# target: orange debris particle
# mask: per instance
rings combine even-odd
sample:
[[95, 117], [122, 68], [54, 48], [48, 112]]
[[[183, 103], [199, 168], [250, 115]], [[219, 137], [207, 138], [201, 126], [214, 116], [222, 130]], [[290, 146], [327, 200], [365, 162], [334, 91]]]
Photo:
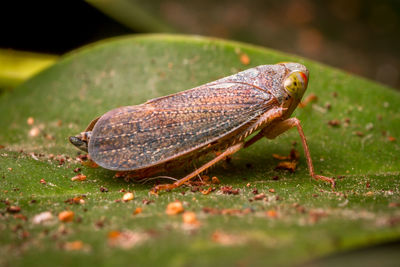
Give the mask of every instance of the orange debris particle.
[[79, 240], [75, 241], [69, 242], [66, 242], [64, 246], [65, 250], [69, 251], [73, 251], [82, 250], [84, 246], [83, 242]]
[[93, 161], [89, 159], [90, 160], [84, 161], [82, 161], [82, 165], [93, 168], [95, 168], [99, 167], [99, 165]]
[[71, 181], [85, 181], [87, 177], [85, 176], [87, 175], [79, 174], [71, 178]]
[[182, 217], [184, 224], [193, 225], [197, 226], [198, 225], [201, 223], [197, 220], [196, 214], [193, 212], [184, 212], [182, 215]]
[[169, 215], [175, 215], [183, 212], [184, 210], [182, 202], [178, 201], [174, 201], [174, 202], [169, 203], [166, 209], [166, 214]]
[[250, 59], [248, 55], [244, 53], [241, 53], [240, 56], [240, 62], [245, 65], [249, 65], [250, 63]]
[[40, 129], [37, 127], [33, 127], [29, 132], [29, 136], [32, 137], [37, 137], [40, 133]]
[[63, 211], [58, 214], [58, 216], [59, 220], [63, 222], [72, 222], [74, 219], [74, 212], [72, 211]]
[[294, 172], [296, 169], [298, 162], [296, 161], [282, 161], [281, 163], [280, 161], [276, 167], [276, 169], [283, 169], [291, 171], [289, 172]]
[[240, 245], [247, 242], [247, 240], [244, 236], [227, 233], [220, 230], [216, 230], [212, 235], [212, 241], [221, 245], [230, 246], [236, 245]]
[[121, 234], [121, 232], [117, 231], [110, 231], [108, 234], [108, 239], [114, 239], [118, 238]]
[[220, 184], [220, 180], [215, 176], [211, 178], [212, 182], [212, 184]]
[[128, 192], [124, 194], [122, 198], [123, 201], [126, 202], [130, 201], [134, 199], [134, 194], [132, 192]]
[[212, 187], [210, 187], [206, 190], [201, 190], [201, 192], [203, 195], [207, 195], [212, 191]]
[[143, 211], [141, 207], [138, 207], [134, 210], [133, 215], [136, 215], [142, 213], [142, 211]]
[[27, 124], [32, 126], [34, 123], [34, 118], [33, 117], [29, 117], [27, 120]]
[[267, 214], [268, 217], [272, 218], [276, 218], [277, 216], [277, 212], [274, 210], [268, 210], [266, 214]]
[[318, 98], [315, 94], [310, 94], [310, 95], [306, 97], [303, 101], [300, 102], [298, 106], [301, 108], [302, 108], [306, 107], [309, 103], [314, 102], [315, 102], [319, 99]]

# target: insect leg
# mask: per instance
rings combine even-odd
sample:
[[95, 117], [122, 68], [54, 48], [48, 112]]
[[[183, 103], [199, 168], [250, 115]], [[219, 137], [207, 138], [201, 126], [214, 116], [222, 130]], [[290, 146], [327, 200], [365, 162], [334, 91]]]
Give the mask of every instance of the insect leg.
[[[279, 118], [282, 117], [283, 113], [287, 108], [276, 107], [268, 111], [259, 118], [253, 125], [249, 127], [248, 132], [253, 132], [253, 130], [257, 129], [263, 129], [268, 128], [270, 127], [270, 123]], [[244, 147], [245, 148], [253, 144], [265, 136], [265, 135], [262, 130], [259, 133], [254, 136], [249, 140], [245, 142]], [[247, 137], [247, 135], [244, 136]]]
[[244, 147], [245, 148], [246, 148], [253, 144], [262, 138], [266, 136], [264, 135], [263, 131], [261, 131], [258, 133], [249, 140], [245, 142]]
[[183, 178], [177, 181], [172, 184], [164, 184], [155, 186], [153, 190], [155, 192], [157, 192], [161, 190], [168, 190], [176, 188], [182, 185], [191, 179], [210, 167], [215, 164], [219, 161], [232, 154], [233, 154], [242, 148], [244, 144], [243, 142], [236, 144], [228, 148], [222, 153], [210, 161], [194, 171]]
[[292, 118], [279, 122], [272, 127], [267, 127], [261, 131], [268, 139], [273, 139], [281, 134], [294, 127], [297, 127], [302, 143], [307, 162], [308, 167], [311, 177], [317, 180], [322, 180], [330, 183], [333, 189], [335, 186], [335, 182], [333, 178], [315, 174], [313, 165], [307, 142], [299, 119], [295, 118]]

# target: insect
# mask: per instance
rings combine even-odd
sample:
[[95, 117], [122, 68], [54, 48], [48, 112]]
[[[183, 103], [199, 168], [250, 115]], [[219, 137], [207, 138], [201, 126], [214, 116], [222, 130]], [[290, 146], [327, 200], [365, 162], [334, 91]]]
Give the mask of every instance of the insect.
[[304, 150], [310, 175], [313, 179], [329, 182], [333, 188], [336, 184], [333, 178], [315, 174], [308, 146], [299, 119], [290, 117], [299, 103], [308, 85], [309, 72], [305, 66], [297, 63], [281, 63], [273, 65], [261, 65], [192, 89], [150, 100], [141, 105], [120, 107], [110, 111], [92, 121], [84, 132], [69, 138], [70, 142], [80, 149], [88, 152], [92, 160], [102, 167], [111, 170], [133, 172], [135, 177], [150, 177], [156, 173], [170, 170], [203, 155], [215, 152], [219, 153], [215, 158], [174, 183], [157, 185], [152, 189], [156, 191], [177, 188], [221, 160], [243, 148], [247, 147], [264, 137], [272, 139], [295, 126], [298, 130]]

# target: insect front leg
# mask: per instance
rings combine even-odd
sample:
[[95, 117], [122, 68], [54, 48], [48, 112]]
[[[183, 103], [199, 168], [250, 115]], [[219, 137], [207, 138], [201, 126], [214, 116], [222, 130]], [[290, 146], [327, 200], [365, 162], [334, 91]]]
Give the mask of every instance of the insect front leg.
[[244, 144], [243, 142], [236, 144], [228, 148], [222, 153], [213, 159], [194, 171], [183, 178], [171, 184], [166, 184], [158, 185], [153, 188], [153, 192], [157, 192], [163, 190], [170, 190], [178, 187], [182, 185], [186, 182], [190, 180], [221, 160], [222, 160], [228, 156], [233, 154], [242, 148]]
[[[290, 118], [283, 121], [278, 122], [271, 127], [267, 127], [262, 130], [258, 135], [263, 135], [269, 139], [273, 139], [290, 129], [294, 127], [297, 127], [302, 143], [304, 150], [310, 175], [313, 178], [317, 180], [322, 180], [330, 183], [333, 189], [335, 186], [335, 182], [333, 178], [315, 174], [313, 165], [308, 145], [299, 119], [295, 118]], [[245, 147], [249, 146], [245, 144]], [[253, 140], [249, 140], [249, 142], [251, 141]]]

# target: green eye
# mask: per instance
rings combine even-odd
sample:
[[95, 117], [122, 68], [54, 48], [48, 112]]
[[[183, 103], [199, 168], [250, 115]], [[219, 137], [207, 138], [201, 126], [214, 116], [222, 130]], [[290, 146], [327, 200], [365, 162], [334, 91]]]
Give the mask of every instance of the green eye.
[[289, 94], [299, 98], [301, 98], [305, 91], [307, 87], [308, 79], [307, 75], [304, 72], [300, 71], [297, 71], [290, 73], [288, 77], [285, 79], [284, 83], [284, 87], [288, 92]]

